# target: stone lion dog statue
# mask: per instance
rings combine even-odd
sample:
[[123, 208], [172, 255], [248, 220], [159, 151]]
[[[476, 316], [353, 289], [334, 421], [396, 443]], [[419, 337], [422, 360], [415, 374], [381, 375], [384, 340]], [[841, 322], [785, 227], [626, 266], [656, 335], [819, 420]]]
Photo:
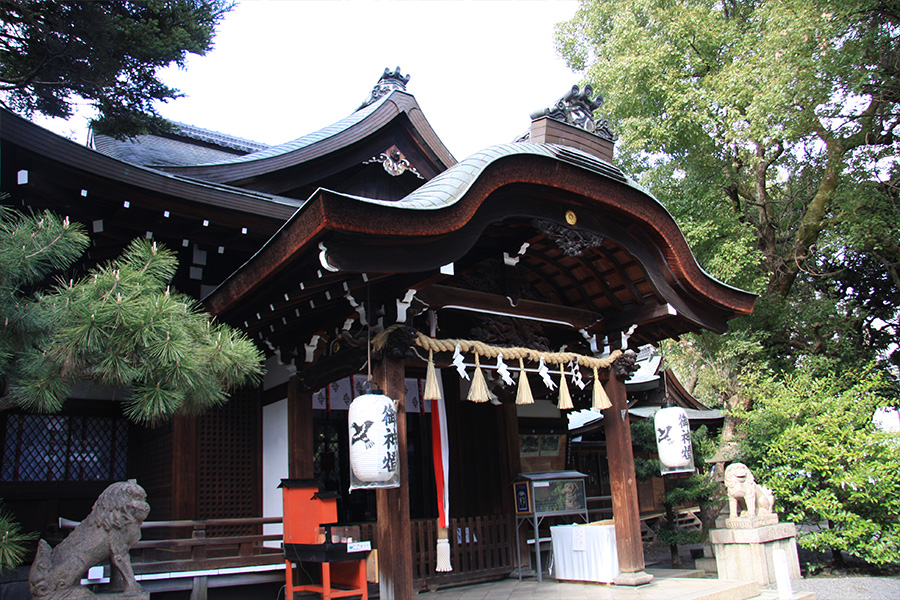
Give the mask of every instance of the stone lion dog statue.
[[725, 469], [724, 481], [727, 492], [729, 508], [729, 519], [735, 519], [741, 517], [755, 517], [773, 514], [774, 498], [773, 493], [767, 488], [756, 483], [753, 475], [749, 468], [743, 463], [732, 463]]
[[109, 560], [110, 564], [110, 593], [101, 594], [102, 598], [149, 598], [135, 579], [130, 561], [129, 550], [141, 537], [140, 527], [150, 510], [144, 489], [133, 480], [112, 484], [103, 491], [94, 504], [91, 513], [53, 550], [46, 541], [41, 539], [29, 576], [30, 591], [34, 600], [73, 600], [99, 597], [79, 583], [89, 568]]

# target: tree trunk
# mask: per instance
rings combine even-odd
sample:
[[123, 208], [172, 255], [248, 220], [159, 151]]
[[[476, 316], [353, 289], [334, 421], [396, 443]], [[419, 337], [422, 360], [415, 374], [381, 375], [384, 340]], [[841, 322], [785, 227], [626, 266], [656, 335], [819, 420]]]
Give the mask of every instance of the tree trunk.
[[728, 410], [725, 416], [721, 437], [722, 442], [733, 441], [737, 436], [737, 430], [741, 421], [731, 413], [736, 409], [749, 410], [751, 406], [751, 399], [741, 394], [734, 394], [725, 401], [725, 405]]
[[[670, 526], [673, 530], [677, 529], [677, 523], [674, 509], [670, 503], [665, 503], [665, 516]], [[678, 545], [677, 543], [672, 543], [669, 547], [673, 567], [682, 567], [682, 562], [680, 556]], [[666, 492], [669, 489], [668, 480], [666, 480]]]
[[794, 237], [793, 245], [785, 252], [783, 260], [773, 269], [768, 282], [766, 292], [783, 298], [787, 297], [794, 281], [801, 270], [803, 264], [810, 256], [812, 249], [817, 242], [826, 220], [831, 200], [839, 183], [844, 161], [845, 147], [840, 141], [830, 138], [825, 140], [827, 151], [827, 162], [823, 177], [814, 196], [806, 206], [804, 213]]

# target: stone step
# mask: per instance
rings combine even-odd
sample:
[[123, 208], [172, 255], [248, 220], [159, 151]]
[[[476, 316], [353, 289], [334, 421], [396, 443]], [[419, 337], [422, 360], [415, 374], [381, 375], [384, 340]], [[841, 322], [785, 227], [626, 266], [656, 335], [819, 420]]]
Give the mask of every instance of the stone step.
[[688, 569], [666, 568], [645, 568], [645, 572], [653, 575], [655, 579], [674, 577], [681, 578], [697, 578], [702, 579], [706, 578], [706, 573], [701, 569]]
[[755, 582], [735, 582], [721, 582], [724, 584], [730, 584], [724, 589], [711, 589], [707, 591], [699, 589], [693, 593], [689, 595], [691, 600], [749, 600], [757, 597], [759, 593], [759, 585]]

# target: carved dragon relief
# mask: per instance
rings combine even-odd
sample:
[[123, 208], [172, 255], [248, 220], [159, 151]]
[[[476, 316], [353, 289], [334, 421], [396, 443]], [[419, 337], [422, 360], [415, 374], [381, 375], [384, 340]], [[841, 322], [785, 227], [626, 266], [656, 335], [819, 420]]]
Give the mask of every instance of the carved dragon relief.
[[604, 238], [598, 234], [572, 229], [547, 220], [534, 220], [532, 223], [535, 228], [548, 238], [554, 241], [566, 256], [577, 257], [582, 255], [584, 251], [593, 248], [600, 248]]

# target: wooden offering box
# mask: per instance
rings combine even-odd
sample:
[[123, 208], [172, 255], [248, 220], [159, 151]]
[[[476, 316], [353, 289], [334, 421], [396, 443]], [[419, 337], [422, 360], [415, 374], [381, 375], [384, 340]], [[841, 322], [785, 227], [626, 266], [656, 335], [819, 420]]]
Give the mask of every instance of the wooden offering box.
[[[337, 524], [337, 492], [321, 492], [317, 481], [305, 479], [283, 479], [282, 483], [284, 512], [284, 548], [286, 564], [286, 599], [292, 600], [295, 592], [310, 591], [319, 593], [324, 599], [359, 595], [363, 600], [367, 599], [367, 587], [365, 561], [372, 542], [359, 540], [359, 526], [344, 526]], [[322, 584], [294, 585], [294, 563], [313, 562], [321, 564]], [[333, 566], [329, 563], [344, 563], [344, 566]], [[343, 588], [333, 590], [332, 584]]]

